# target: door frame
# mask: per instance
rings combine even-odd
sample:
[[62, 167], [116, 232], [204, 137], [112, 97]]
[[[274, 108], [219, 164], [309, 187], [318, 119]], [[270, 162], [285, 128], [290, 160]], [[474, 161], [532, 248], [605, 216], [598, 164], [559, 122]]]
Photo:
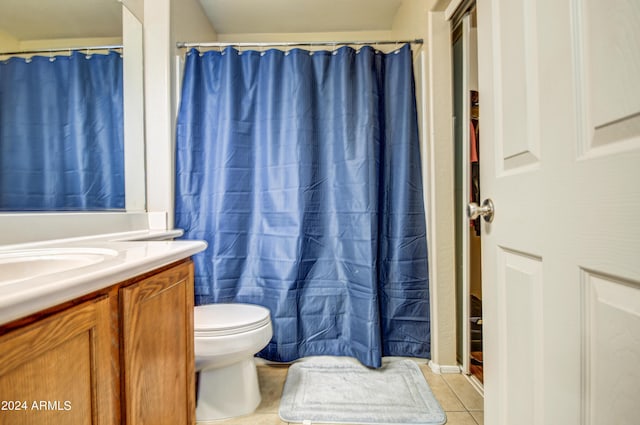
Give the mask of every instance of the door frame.
[[[461, 164], [455, 164], [454, 169], [461, 166], [462, 172], [462, 190], [460, 194], [459, 205], [460, 210], [459, 222], [461, 233], [462, 290], [462, 311], [457, 313], [457, 319], [462, 320], [462, 354], [461, 372], [470, 376], [471, 328], [470, 320], [471, 316], [470, 296], [471, 292], [471, 244], [469, 230], [469, 219], [466, 213], [466, 206], [469, 202], [471, 195], [470, 191], [471, 169], [470, 165], [471, 155], [470, 151], [471, 139], [468, 124], [471, 120], [471, 111], [469, 95], [472, 89], [478, 90], [477, 83], [477, 60], [475, 70], [475, 85], [473, 80], [472, 55], [478, 51], [471, 48], [472, 17], [470, 11], [466, 11], [461, 19], [453, 25], [460, 26], [462, 45], [462, 105], [462, 124], [461, 128], [462, 134], [462, 151]], [[452, 28], [452, 33], [457, 29]]]
[[[453, 97], [453, 53], [451, 39], [451, 22], [458, 7], [468, 8], [468, 2], [464, 0], [437, 0], [432, 3], [428, 12], [427, 41], [427, 50], [422, 67], [423, 73], [425, 104], [427, 115], [425, 125], [425, 138], [430, 142], [424, 144], [427, 150], [424, 154], [426, 172], [424, 178], [427, 189], [426, 203], [428, 210], [428, 226], [430, 230], [430, 258], [432, 326], [432, 357], [429, 364], [434, 373], [460, 373], [462, 368], [468, 373], [468, 366], [458, 364], [457, 359], [456, 323], [459, 318], [456, 310], [455, 237], [455, 206], [454, 167], [455, 163], [454, 148]], [[471, 380], [479, 392], [483, 393], [482, 386]], [[467, 299], [466, 316], [469, 316]]]
[[[468, 166], [470, 158], [469, 145], [469, 133], [465, 124], [469, 122], [470, 116], [470, 108], [466, 98], [470, 88], [469, 79], [469, 14], [465, 13], [463, 17], [451, 25], [453, 60], [453, 108], [452, 112], [454, 124], [454, 169], [455, 179], [454, 194], [456, 198], [455, 211], [456, 223], [455, 227], [456, 237], [455, 249], [456, 253], [456, 306], [462, 309], [456, 312], [457, 325], [456, 330], [456, 350], [462, 373], [469, 375], [470, 367], [469, 353], [470, 349], [470, 304], [468, 296], [470, 292], [470, 240], [468, 232], [463, 231], [469, 226], [464, 209], [470, 198], [470, 189], [468, 184], [471, 174]], [[455, 46], [460, 42], [460, 62], [455, 61], [457, 56]], [[460, 88], [460, 93], [456, 93], [456, 87]], [[459, 179], [460, 188], [456, 187]], [[456, 77], [462, 80], [456, 81]], [[460, 99], [455, 98], [460, 95]], [[456, 146], [460, 142], [460, 147]]]

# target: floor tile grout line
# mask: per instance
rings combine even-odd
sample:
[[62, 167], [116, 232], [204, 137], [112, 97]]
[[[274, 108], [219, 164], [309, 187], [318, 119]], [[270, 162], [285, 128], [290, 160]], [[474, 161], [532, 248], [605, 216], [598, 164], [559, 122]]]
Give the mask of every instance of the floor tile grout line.
[[463, 407], [465, 412], [467, 412], [471, 417], [471, 415], [468, 408], [459, 395], [455, 390], [444, 377], [444, 376], [445, 375], [441, 374], [442, 379], [453, 394], [459, 402], [462, 407]]
[[[448, 387], [450, 388], [453, 393], [460, 402], [467, 412], [473, 417], [470, 412], [473, 411], [484, 411], [484, 409], [480, 410], [476, 409], [469, 409], [462, 399], [459, 394], [448, 381], [448, 380], [443, 377], [443, 379]], [[484, 396], [481, 394], [469, 383], [469, 384], [480, 396], [484, 401]], [[474, 420], [475, 422], [475, 417]]]

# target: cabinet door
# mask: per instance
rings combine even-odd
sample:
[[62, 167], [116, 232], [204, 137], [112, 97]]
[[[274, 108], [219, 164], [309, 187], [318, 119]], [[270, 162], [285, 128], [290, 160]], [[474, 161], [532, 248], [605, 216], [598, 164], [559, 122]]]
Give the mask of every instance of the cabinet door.
[[106, 425], [113, 424], [114, 401], [112, 391], [110, 330], [108, 297], [102, 297], [68, 309], [4, 335], [0, 337], [0, 424], [77, 425], [91, 424]]
[[127, 425], [147, 424], [162, 425], [193, 424], [194, 420], [195, 405], [193, 335], [193, 265], [189, 261], [120, 290], [123, 355], [124, 391], [124, 411]]

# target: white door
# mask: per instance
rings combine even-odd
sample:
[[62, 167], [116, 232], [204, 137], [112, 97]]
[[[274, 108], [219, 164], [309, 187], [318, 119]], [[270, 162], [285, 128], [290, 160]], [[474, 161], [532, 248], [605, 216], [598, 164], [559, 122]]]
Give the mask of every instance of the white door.
[[478, 0], [479, 76], [481, 107], [481, 181], [483, 197], [491, 198], [496, 206], [493, 223], [484, 225], [482, 238], [485, 363], [485, 423], [492, 425], [538, 424], [559, 425], [639, 424], [640, 407], [640, 0]]

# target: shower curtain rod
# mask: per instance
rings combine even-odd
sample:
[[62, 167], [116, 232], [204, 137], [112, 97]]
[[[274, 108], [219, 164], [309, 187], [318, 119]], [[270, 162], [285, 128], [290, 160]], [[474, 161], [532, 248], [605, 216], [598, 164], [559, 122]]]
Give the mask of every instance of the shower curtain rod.
[[75, 47], [63, 48], [41, 49], [28, 50], [7, 52], [0, 52], [0, 56], [7, 55], [32, 54], [43, 53], [71, 52], [72, 51], [84, 51], [107, 50], [114, 50], [121, 49], [124, 47], [121, 45], [105, 45], [101, 46], [95, 46]]
[[380, 45], [403, 44], [409, 43], [412, 44], [423, 44], [423, 39], [415, 39], [411, 40], [389, 40], [367, 41], [343, 41], [339, 42], [323, 41], [291, 42], [239, 42], [235, 43], [221, 42], [177, 42], [176, 44], [177, 48], [219, 47], [276, 47], [299, 46], [333, 46], [358, 45]]

